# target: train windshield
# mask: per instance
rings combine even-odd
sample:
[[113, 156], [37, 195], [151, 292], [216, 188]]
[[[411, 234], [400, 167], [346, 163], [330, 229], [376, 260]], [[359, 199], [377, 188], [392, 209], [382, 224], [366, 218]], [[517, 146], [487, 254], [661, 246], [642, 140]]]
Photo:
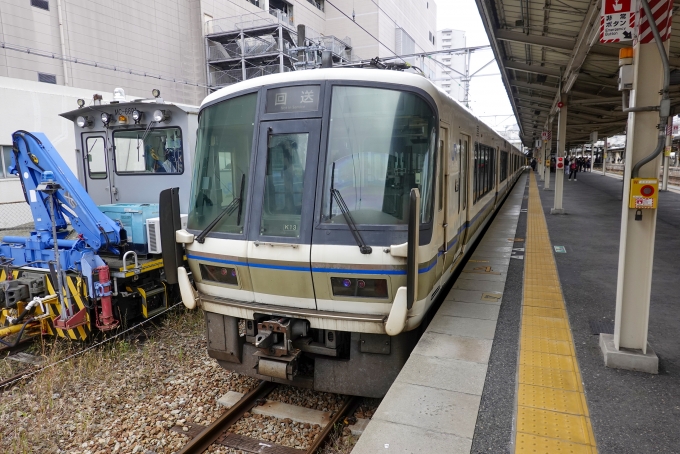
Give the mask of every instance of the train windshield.
[[[253, 93], [224, 101], [204, 109], [200, 117], [196, 151], [196, 166], [193, 179], [188, 229], [202, 230], [237, 198], [242, 199], [239, 203], [244, 206], [247, 198], [257, 99], [257, 94]], [[243, 218], [236, 215], [241, 210], [235, 209], [229, 211], [212, 230], [213, 232], [232, 233], [243, 233]]]
[[409, 192], [413, 188], [419, 188], [421, 195], [421, 222], [426, 223], [430, 221], [432, 206], [434, 159], [436, 139], [434, 112], [425, 100], [413, 93], [395, 90], [364, 87], [335, 86], [333, 90], [321, 220], [326, 223], [346, 223], [340, 209], [331, 197], [331, 188], [339, 192], [357, 224], [391, 225], [408, 223]]

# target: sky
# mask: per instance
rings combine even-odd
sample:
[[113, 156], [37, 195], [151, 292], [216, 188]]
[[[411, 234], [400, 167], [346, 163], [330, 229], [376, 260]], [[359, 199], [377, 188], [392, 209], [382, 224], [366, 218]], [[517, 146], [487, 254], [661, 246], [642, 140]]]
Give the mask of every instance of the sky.
[[[494, 62], [482, 70], [478, 75], [489, 74], [496, 74], [492, 76], [472, 77], [470, 89], [471, 110], [482, 120], [498, 131], [504, 131], [506, 127], [516, 128], [516, 122], [497, 64]], [[489, 45], [489, 42], [484, 27], [474, 0], [436, 0], [437, 8], [437, 30], [448, 28], [466, 31], [466, 46]], [[490, 49], [473, 53], [471, 60], [471, 74], [495, 57], [493, 53]]]

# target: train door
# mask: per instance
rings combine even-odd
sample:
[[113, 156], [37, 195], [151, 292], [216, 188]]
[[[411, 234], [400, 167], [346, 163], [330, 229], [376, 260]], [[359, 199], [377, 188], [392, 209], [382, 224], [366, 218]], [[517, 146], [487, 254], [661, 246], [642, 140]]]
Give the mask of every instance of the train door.
[[459, 138], [460, 154], [459, 166], [460, 178], [460, 189], [458, 194], [459, 202], [459, 231], [458, 240], [459, 254], [462, 250], [462, 246], [466, 243], [467, 235], [468, 207], [469, 188], [471, 188], [471, 181], [469, 169], [470, 165], [470, 135], [460, 134]]
[[112, 181], [109, 173], [110, 169], [110, 163], [106, 146], [105, 133], [103, 132], [97, 132], [82, 134], [82, 149], [84, 185], [88, 193], [97, 205], [108, 204], [112, 203]]
[[315, 309], [316, 305], [310, 263], [313, 216], [321, 121], [317, 119], [262, 122], [260, 127], [255, 175], [248, 247], [248, 259], [255, 300], [261, 303], [311, 309]]
[[[446, 222], [445, 233], [446, 242], [445, 269], [448, 271], [460, 253], [461, 249], [460, 244], [460, 228], [461, 224], [460, 207], [461, 178], [460, 167], [461, 156], [460, 155], [461, 147], [459, 142], [457, 143], [455, 137], [451, 137], [451, 142], [447, 143], [448, 155], [446, 172], [447, 178]], [[448, 279], [448, 275], [444, 277]]]
[[451, 152], [450, 147], [449, 128], [441, 126], [439, 134], [439, 142], [438, 183], [437, 207], [439, 211], [441, 228], [434, 232], [435, 238], [439, 238], [437, 243], [439, 247], [440, 254], [438, 254], [438, 276], [443, 276], [450, 265], [448, 250], [449, 240], [453, 235], [451, 233], [453, 226], [450, 222], [450, 203], [452, 196], [450, 189], [449, 161], [455, 157]]

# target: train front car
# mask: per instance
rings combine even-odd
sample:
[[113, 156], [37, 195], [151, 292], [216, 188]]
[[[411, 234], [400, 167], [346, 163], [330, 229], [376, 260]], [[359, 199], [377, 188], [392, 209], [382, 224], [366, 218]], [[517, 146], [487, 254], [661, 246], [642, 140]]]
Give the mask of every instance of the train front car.
[[[389, 71], [358, 69], [327, 69], [256, 78], [219, 91], [205, 99], [200, 113], [196, 159], [187, 232], [182, 237], [207, 323], [208, 353], [227, 369], [264, 379], [338, 393], [380, 397], [387, 392], [417, 340], [417, 329], [452, 264], [453, 255], [446, 260], [447, 243], [455, 244], [460, 225], [459, 204], [451, 202], [445, 208], [437, 197], [437, 147], [440, 127], [436, 88], [422, 76]], [[419, 239], [419, 247], [407, 254], [408, 235]], [[447, 231], [446, 212], [453, 219]], [[407, 287], [418, 290], [408, 296]]]

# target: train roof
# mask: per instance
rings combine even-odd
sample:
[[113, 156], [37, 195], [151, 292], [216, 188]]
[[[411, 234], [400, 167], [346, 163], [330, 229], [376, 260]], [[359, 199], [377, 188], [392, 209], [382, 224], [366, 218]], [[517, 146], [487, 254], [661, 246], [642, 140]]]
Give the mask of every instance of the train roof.
[[466, 107], [428, 79], [417, 73], [382, 69], [350, 68], [335, 67], [337, 68], [324, 68], [302, 71], [293, 71], [285, 73], [278, 73], [245, 80], [218, 90], [207, 96], [201, 103], [201, 109], [207, 105], [212, 104], [233, 94], [269, 85], [291, 83], [297, 82], [335, 80], [371, 82], [406, 85], [418, 88], [430, 95], [435, 102], [440, 103], [446, 101], [455, 103], [465, 114], [488, 127], [493, 129], [474, 114]]
[[408, 85], [421, 89], [430, 95], [435, 101], [439, 101], [443, 98], [456, 102], [460, 107], [473, 116], [472, 112], [452, 98], [429, 80], [421, 75], [415, 73], [381, 69], [351, 68], [328, 68], [273, 74], [246, 80], [226, 87], [216, 91], [205, 98], [201, 104], [201, 108], [207, 104], [211, 104], [216, 101], [235, 93], [263, 86], [290, 82], [336, 80], [373, 82]]
[[154, 107], [161, 108], [169, 106], [173, 106], [189, 114], [197, 114], [200, 109], [196, 106], [176, 103], [162, 102], [157, 102], [156, 99], [134, 99], [136, 100], [116, 103], [115, 102], [103, 103], [100, 105], [93, 105], [87, 106], [59, 114], [61, 116], [72, 121], [74, 121], [79, 116], [88, 111], [100, 111], [107, 108], [145, 108]]

